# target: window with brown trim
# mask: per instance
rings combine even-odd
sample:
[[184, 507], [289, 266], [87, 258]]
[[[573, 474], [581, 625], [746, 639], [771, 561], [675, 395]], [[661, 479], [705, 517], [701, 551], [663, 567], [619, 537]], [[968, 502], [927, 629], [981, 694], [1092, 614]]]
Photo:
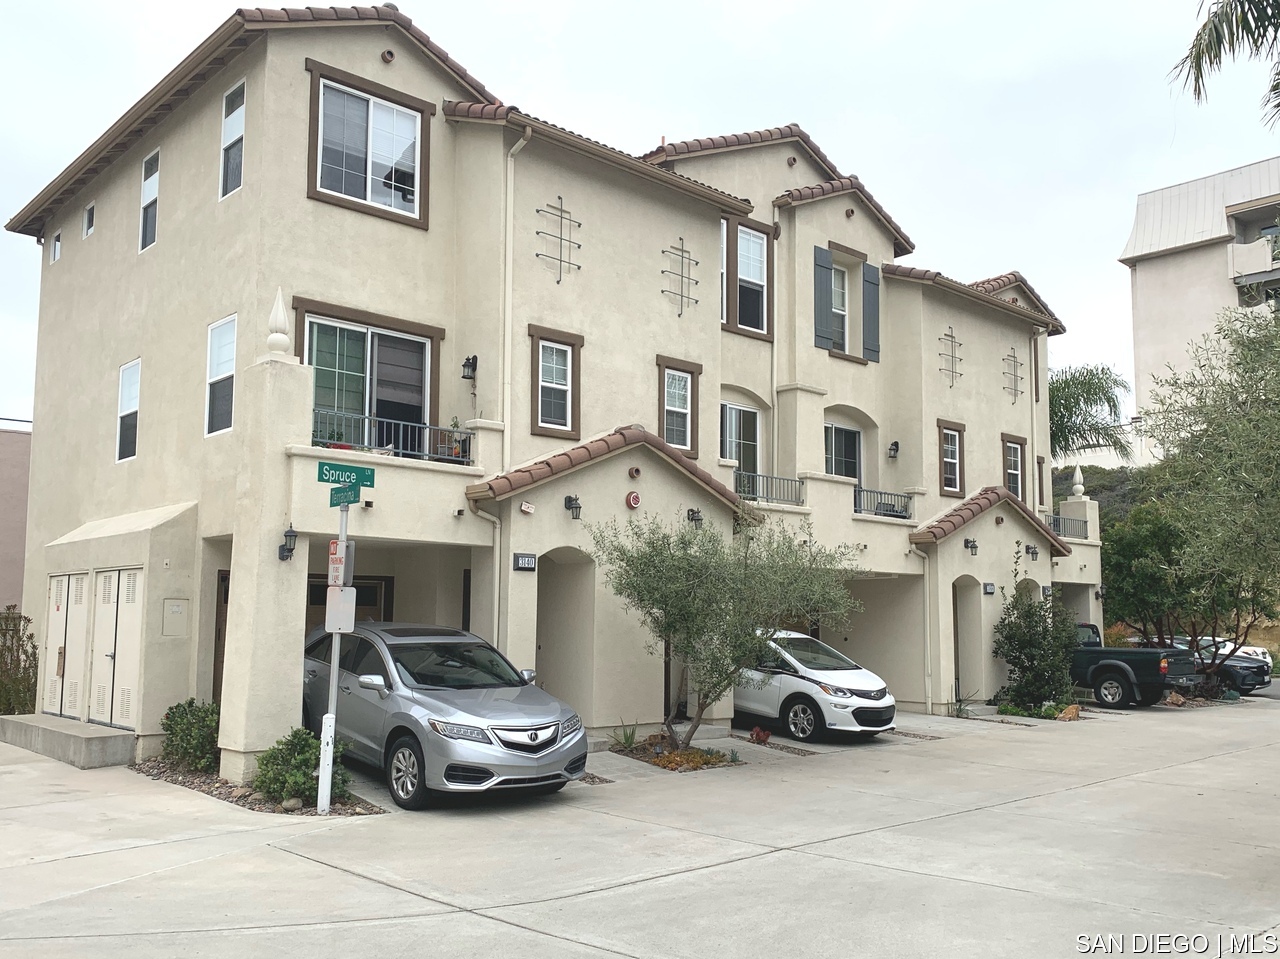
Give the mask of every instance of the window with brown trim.
[[434, 104], [308, 58], [305, 67], [311, 73], [310, 116], [308, 151], [308, 198], [427, 229], [428, 223], [430, 120], [437, 110]]
[[965, 485], [964, 446], [965, 424], [939, 419], [937, 419], [939, 451], [939, 489], [942, 496], [963, 497]]
[[580, 439], [581, 397], [581, 377], [580, 352], [585, 340], [581, 335], [530, 324], [527, 329], [531, 340], [531, 434], [573, 439]]
[[1012, 493], [1025, 502], [1027, 498], [1026, 484], [1027, 478], [1026, 449], [1027, 441], [1025, 437], [1008, 434], [1001, 434], [1001, 442], [1003, 477], [1003, 485]]
[[742, 218], [730, 217], [722, 220], [721, 278], [722, 288], [722, 321], [725, 329], [747, 336], [773, 341], [774, 228], [770, 225]]
[[703, 367], [699, 364], [658, 354], [656, 360], [659, 371], [658, 384], [658, 419], [661, 435], [666, 442], [679, 449], [691, 458], [697, 458], [699, 430], [699, 380]]

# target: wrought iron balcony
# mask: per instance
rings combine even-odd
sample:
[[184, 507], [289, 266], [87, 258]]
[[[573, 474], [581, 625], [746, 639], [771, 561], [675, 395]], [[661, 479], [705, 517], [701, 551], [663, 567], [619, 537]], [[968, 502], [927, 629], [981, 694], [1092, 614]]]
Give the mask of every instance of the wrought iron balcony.
[[315, 409], [313, 413], [312, 445], [334, 449], [353, 449], [385, 455], [464, 465], [472, 465], [473, 431], [405, 422], [330, 410]]
[[912, 519], [912, 495], [858, 487], [855, 491], [855, 513], [902, 519]]
[[1089, 536], [1088, 521], [1084, 519], [1062, 516], [1058, 514], [1045, 513], [1041, 515], [1045, 523], [1057, 534], [1064, 537], [1087, 540]]
[[745, 499], [759, 502], [788, 504], [800, 506], [804, 504], [804, 483], [802, 479], [773, 476], [734, 470], [734, 488], [736, 493]]

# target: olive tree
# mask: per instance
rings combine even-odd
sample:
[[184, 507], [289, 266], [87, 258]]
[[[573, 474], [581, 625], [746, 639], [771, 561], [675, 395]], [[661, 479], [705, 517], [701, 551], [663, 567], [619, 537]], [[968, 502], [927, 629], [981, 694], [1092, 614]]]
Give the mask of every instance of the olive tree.
[[596, 560], [613, 590], [651, 633], [648, 652], [682, 664], [690, 693], [690, 722], [680, 737], [674, 728], [678, 706], [675, 702], [664, 722], [673, 747], [686, 749], [707, 710], [732, 690], [744, 669], [754, 664], [777, 631], [796, 624], [841, 620], [861, 607], [851, 596], [846, 582], [860, 573], [847, 546], [828, 548], [818, 545], [807, 522], [797, 530], [775, 521], [745, 527], [737, 534], [708, 520], [699, 527], [682, 519], [671, 524], [657, 517], [589, 525]]

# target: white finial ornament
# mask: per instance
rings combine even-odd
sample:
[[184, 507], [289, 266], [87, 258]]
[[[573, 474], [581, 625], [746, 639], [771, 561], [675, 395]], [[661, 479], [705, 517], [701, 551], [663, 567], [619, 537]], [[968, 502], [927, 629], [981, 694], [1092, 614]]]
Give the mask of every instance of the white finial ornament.
[[1073, 479], [1072, 495], [1077, 497], [1084, 496], [1083, 476], [1079, 465], [1077, 465], [1074, 472]]
[[269, 351], [273, 353], [289, 353], [291, 348], [290, 339], [288, 335], [288, 323], [284, 305], [282, 289], [278, 287], [268, 323], [269, 334], [267, 338], [267, 346]]

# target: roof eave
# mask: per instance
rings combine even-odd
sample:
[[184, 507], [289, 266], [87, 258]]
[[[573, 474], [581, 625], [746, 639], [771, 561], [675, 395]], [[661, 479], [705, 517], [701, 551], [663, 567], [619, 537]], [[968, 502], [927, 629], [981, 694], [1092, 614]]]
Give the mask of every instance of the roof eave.
[[957, 294], [984, 305], [993, 306], [1012, 316], [1047, 330], [1050, 336], [1067, 332], [1065, 326], [1060, 320], [1032, 312], [993, 295], [983, 293], [955, 280], [939, 275], [930, 278], [905, 276], [897, 273], [887, 272], [883, 275], [891, 279], [912, 282], [922, 285], [932, 285]]
[[774, 199], [773, 204], [775, 208], [792, 207], [843, 196], [856, 195], [862, 204], [868, 209], [891, 235], [894, 240], [894, 256], [905, 256], [915, 251], [915, 243], [886, 219], [858, 189], [849, 189], [844, 191], [801, 199], [794, 199], [784, 194]]
[[1234, 234], [1222, 234], [1209, 238], [1179, 245], [1127, 256], [1123, 255], [1117, 258], [1119, 262], [1131, 268], [1137, 262], [1169, 254], [1188, 251], [1202, 247], [1223, 243], [1234, 239]]

